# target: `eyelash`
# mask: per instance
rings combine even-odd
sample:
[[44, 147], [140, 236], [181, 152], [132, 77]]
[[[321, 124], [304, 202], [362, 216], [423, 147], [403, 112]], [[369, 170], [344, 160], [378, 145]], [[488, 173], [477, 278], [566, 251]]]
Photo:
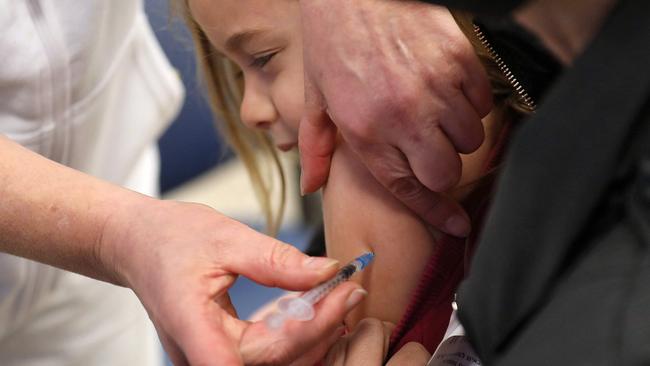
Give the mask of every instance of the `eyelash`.
[[253, 60], [250, 64], [251, 67], [257, 68], [261, 69], [262, 68], [271, 61], [271, 60], [277, 53], [278, 52], [273, 52], [262, 56], [256, 57]]

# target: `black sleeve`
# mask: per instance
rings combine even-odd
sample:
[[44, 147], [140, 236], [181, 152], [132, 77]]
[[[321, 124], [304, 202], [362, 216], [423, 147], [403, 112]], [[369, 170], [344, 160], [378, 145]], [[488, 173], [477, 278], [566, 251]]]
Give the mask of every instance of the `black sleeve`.
[[466, 10], [476, 14], [485, 15], [499, 15], [508, 13], [528, 0], [419, 0], [426, 2], [445, 6], [450, 8]]

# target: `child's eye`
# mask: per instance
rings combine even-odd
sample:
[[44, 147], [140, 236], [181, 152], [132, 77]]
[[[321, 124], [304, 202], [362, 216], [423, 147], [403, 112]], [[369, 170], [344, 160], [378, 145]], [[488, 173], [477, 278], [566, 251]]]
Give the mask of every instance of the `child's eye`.
[[260, 69], [264, 67], [277, 53], [278, 52], [273, 52], [268, 54], [257, 57], [254, 58], [250, 65], [251, 67], [260, 68]]

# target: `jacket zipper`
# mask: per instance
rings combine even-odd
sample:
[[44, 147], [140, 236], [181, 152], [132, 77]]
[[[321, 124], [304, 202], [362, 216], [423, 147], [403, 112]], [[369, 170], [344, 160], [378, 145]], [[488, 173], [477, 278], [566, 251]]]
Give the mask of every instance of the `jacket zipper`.
[[517, 79], [508, 66], [492, 46], [488, 40], [484, 33], [478, 25], [474, 24], [473, 26], [475, 35], [488, 52], [489, 56], [493, 59], [512, 87], [516, 92], [521, 102], [525, 104], [530, 111], [536, 111], [536, 104], [532, 97], [531, 97]]
[[[478, 39], [504, 75], [516, 93], [521, 102], [525, 104], [530, 111], [535, 112], [537, 108], [536, 103], [517, 79], [508, 66], [492, 46], [488, 40], [484, 33], [478, 25], [474, 24], [473, 26], [474, 32], [477, 38]], [[457, 312], [459, 308], [457, 293], [454, 293], [454, 297], [452, 303], [452, 309]]]

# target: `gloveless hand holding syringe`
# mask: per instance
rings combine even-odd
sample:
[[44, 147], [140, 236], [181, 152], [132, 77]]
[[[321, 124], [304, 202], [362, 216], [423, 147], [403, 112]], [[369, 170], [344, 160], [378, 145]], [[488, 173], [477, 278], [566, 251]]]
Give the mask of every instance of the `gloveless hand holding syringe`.
[[277, 329], [281, 327], [287, 319], [306, 321], [313, 319], [315, 314], [313, 306], [339, 285], [344, 282], [350, 279], [353, 274], [362, 270], [374, 259], [374, 253], [365, 253], [341, 268], [333, 278], [321, 284], [297, 297], [286, 298], [279, 301], [277, 306], [277, 310], [270, 314], [265, 319], [266, 326], [272, 329]]

